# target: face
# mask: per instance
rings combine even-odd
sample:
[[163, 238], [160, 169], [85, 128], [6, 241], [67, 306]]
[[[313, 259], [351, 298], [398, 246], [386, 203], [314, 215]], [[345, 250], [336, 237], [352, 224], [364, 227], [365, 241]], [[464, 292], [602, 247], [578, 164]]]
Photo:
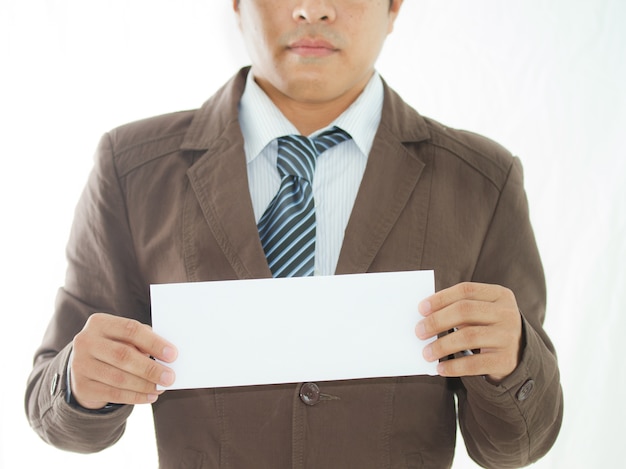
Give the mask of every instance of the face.
[[376, 61], [387, 35], [392, 31], [402, 0], [376, 0], [233, 0], [234, 7], [242, 34], [251, 60], [254, 77], [273, 100], [291, 100], [303, 103], [322, 103], [335, 100], [351, 94], [358, 95], [372, 75]]

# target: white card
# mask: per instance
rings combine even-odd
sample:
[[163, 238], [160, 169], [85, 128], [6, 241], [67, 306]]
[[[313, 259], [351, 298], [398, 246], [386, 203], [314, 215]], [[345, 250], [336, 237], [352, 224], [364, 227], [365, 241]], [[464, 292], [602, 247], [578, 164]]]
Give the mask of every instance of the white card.
[[437, 362], [429, 363], [422, 357], [422, 350], [428, 341], [422, 341], [415, 336], [414, 329], [421, 316], [418, 311], [418, 302], [434, 293], [434, 273], [430, 271], [378, 273], [274, 279], [237, 280], [155, 285], [151, 286], [153, 330], [176, 346], [179, 352], [177, 360], [169, 365], [176, 374], [176, 382], [166, 389], [178, 389], [235, 386], [415, 375], [435, 375]]

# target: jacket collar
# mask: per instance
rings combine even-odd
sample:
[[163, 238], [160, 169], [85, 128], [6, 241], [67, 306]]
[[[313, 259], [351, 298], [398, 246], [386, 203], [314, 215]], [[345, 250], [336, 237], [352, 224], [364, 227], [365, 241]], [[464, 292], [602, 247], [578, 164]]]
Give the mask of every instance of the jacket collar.
[[[197, 112], [181, 145], [181, 150], [208, 150], [214, 147], [216, 143], [221, 140], [232, 142], [238, 138], [242, 138], [238, 122], [238, 104], [245, 88], [246, 78], [251, 67], [243, 68], [208, 100], [203, 105]], [[426, 140], [431, 136], [424, 118], [406, 104], [398, 94], [389, 87], [383, 79], [384, 93], [384, 100], [380, 127], [387, 129], [387, 133], [396, 137], [398, 141], [405, 143]]]

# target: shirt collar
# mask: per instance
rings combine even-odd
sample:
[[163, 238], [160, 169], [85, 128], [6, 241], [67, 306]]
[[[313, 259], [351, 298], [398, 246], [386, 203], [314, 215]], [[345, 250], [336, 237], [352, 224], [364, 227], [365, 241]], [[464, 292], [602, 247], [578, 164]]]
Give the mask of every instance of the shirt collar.
[[[244, 139], [244, 149], [248, 163], [258, 156], [268, 144], [279, 137], [286, 135], [299, 133], [295, 127], [281, 112], [254, 80], [252, 72], [247, 77], [246, 87], [239, 104], [239, 121]], [[348, 132], [359, 149], [366, 157], [369, 153], [380, 122], [384, 95], [382, 80], [376, 71], [359, 97], [333, 122], [327, 127], [314, 133], [313, 136], [336, 125]]]

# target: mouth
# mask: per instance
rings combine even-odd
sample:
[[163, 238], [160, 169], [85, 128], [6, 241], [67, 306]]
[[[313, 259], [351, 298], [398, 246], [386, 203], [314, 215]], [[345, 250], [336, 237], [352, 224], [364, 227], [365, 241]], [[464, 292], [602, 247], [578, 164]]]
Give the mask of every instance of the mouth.
[[309, 38], [304, 38], [293, 42], [288, 45], [287, 48], [290, 52], [303, 57], [325, 57], [336, 53], [339, 49], [329, 42], [323, 39]]

